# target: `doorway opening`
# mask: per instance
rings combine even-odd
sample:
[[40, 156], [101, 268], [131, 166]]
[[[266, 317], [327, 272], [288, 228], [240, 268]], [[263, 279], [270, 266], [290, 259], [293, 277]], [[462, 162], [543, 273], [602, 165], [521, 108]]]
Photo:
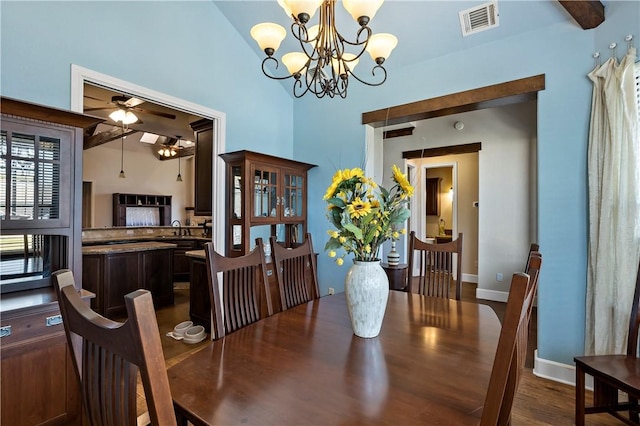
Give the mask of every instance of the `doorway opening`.
[[[71, 110], [77, 112], [84, 113], [85, 85], [95, 86], [136, 97], [164, 107], [212, 120], [213, 124], [213, 146], [211, 158], [212, 173], [211, 192], [212, 216], [222, 217], [224, 212], [224, 193], [215, 189], [224, 186], [215, 184], [225, 181], [224, 165], [218, 154], [224, 152], [225, 148], [226, 117], [224, 113], [178, 98], [94, 71], [72, 64], [71, 75]], [[224, 226], [223, 221], [214, 221], [213, 240], [217, 247], [225, 249]]]

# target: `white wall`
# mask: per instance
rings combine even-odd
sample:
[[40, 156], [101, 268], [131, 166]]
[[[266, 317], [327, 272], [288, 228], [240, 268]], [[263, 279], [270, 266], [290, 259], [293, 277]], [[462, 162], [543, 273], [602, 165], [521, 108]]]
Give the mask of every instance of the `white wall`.
[[121, 144], [120, 140], [115, 141], [83, 151], [83, 181], [93, 181], [93, 228], [112, 227], [112, 193], [129, 193], [159, 195], [172, 195], [172, 220], [179, 219], [183, 225], [187, 216], [185, 207], [194, 205], [194, 162], [193, 157], [181, 158], [181, 171], [183, 182], [176, 182], [178, 171], [178, 159], [160, 161], [154, 154], [154, 147], [147, 144], [125, 140], [124, 163], [125, 179], [119, 178]]

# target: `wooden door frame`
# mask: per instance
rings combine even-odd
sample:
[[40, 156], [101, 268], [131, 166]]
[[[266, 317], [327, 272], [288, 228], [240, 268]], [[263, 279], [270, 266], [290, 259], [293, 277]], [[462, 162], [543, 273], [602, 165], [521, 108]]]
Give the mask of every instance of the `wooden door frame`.
[[[428, 99], [362, 113], [362, 123], [365, 127], [366, 173], [371, 176], [382, 176], [382, 148], [383, 132], [382, 128], [389, 125], [404, 124], [413, 121], [426, 119], [525, 102], [538, 99], [538, 92], [545, 89], [545, 74], [541, 74], [533, 76]], [[408, 152], [403, 155], [404, 162], [402, 170], [407, 171], [409, 166], [407, 158], [415, 158]]]
[[537, 92], [545, 89], [545, 74], [520, 79], [442, 96], [362, 113], [362, 124], [371, 126], [375, 128], [448, 115], [524, 102], [537, 99]]

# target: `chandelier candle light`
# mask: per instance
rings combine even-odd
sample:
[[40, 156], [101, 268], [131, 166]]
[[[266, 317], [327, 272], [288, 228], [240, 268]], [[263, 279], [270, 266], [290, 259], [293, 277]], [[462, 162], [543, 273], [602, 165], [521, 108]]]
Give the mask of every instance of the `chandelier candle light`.
[[[295, 97], [299, 98], [310, 92], [321, 98], [327, 95], [332, 98], [336, 96], [346, 97], [350, 76], [368, 86], [377, 86], [386, 82], [387, 72], [383, 64], [397, 44], [397, 39], [394, 35], [386, 33], [373, 34], [368, 25], [385, 0], [343, 0], [343, 5], [360, 27], [357, 31], [355, 41], [349, 41], [336, 30], [335, 4], [338, 0], [278, 0], [279, 4], [292, 19], [291, 32], [300, 44], [301, 52], [292, 52], [284, 54], [281, 59], [290, 75], [275, 76], [266, 71], [266, 63], [273, 62], [278, 69], [279, 62], [273, 56], [286, 36], [286, 28], [274, 23], [262, 23], [254, 26], [250, 33], [267, 56], [262, 63], [262, 71], [267, 77], [278, 80], [294, 78], [293, 93]], [[366, 50], [375, 63], [372, 71], [375, 81], [368, 82], [358, 77], [353, 71]], [[309, 22], [319, 8], [319, 24], [307, 28]], [[347, 52], [351, 48], [355, 52]]]

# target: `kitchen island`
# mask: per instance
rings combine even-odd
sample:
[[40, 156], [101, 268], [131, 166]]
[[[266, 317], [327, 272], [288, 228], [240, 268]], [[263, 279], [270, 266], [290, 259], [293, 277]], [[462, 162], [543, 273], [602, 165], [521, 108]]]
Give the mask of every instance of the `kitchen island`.
[[152, 294], [155, 308], [174, 304], [173, 283], [173, 252], [177, 245], [172, 243], [164, 242], [150, 242], [139, 242], [85, 246], [82, 247], [83, 261], [82, 287], [94, 293], [96, 297], [91, 300], [91, 306], [97, 312], [111, 319], [117, 319], [123, 317], [126, 313], [124, 297], [128, 293], [138, 289], [148, 289]]

